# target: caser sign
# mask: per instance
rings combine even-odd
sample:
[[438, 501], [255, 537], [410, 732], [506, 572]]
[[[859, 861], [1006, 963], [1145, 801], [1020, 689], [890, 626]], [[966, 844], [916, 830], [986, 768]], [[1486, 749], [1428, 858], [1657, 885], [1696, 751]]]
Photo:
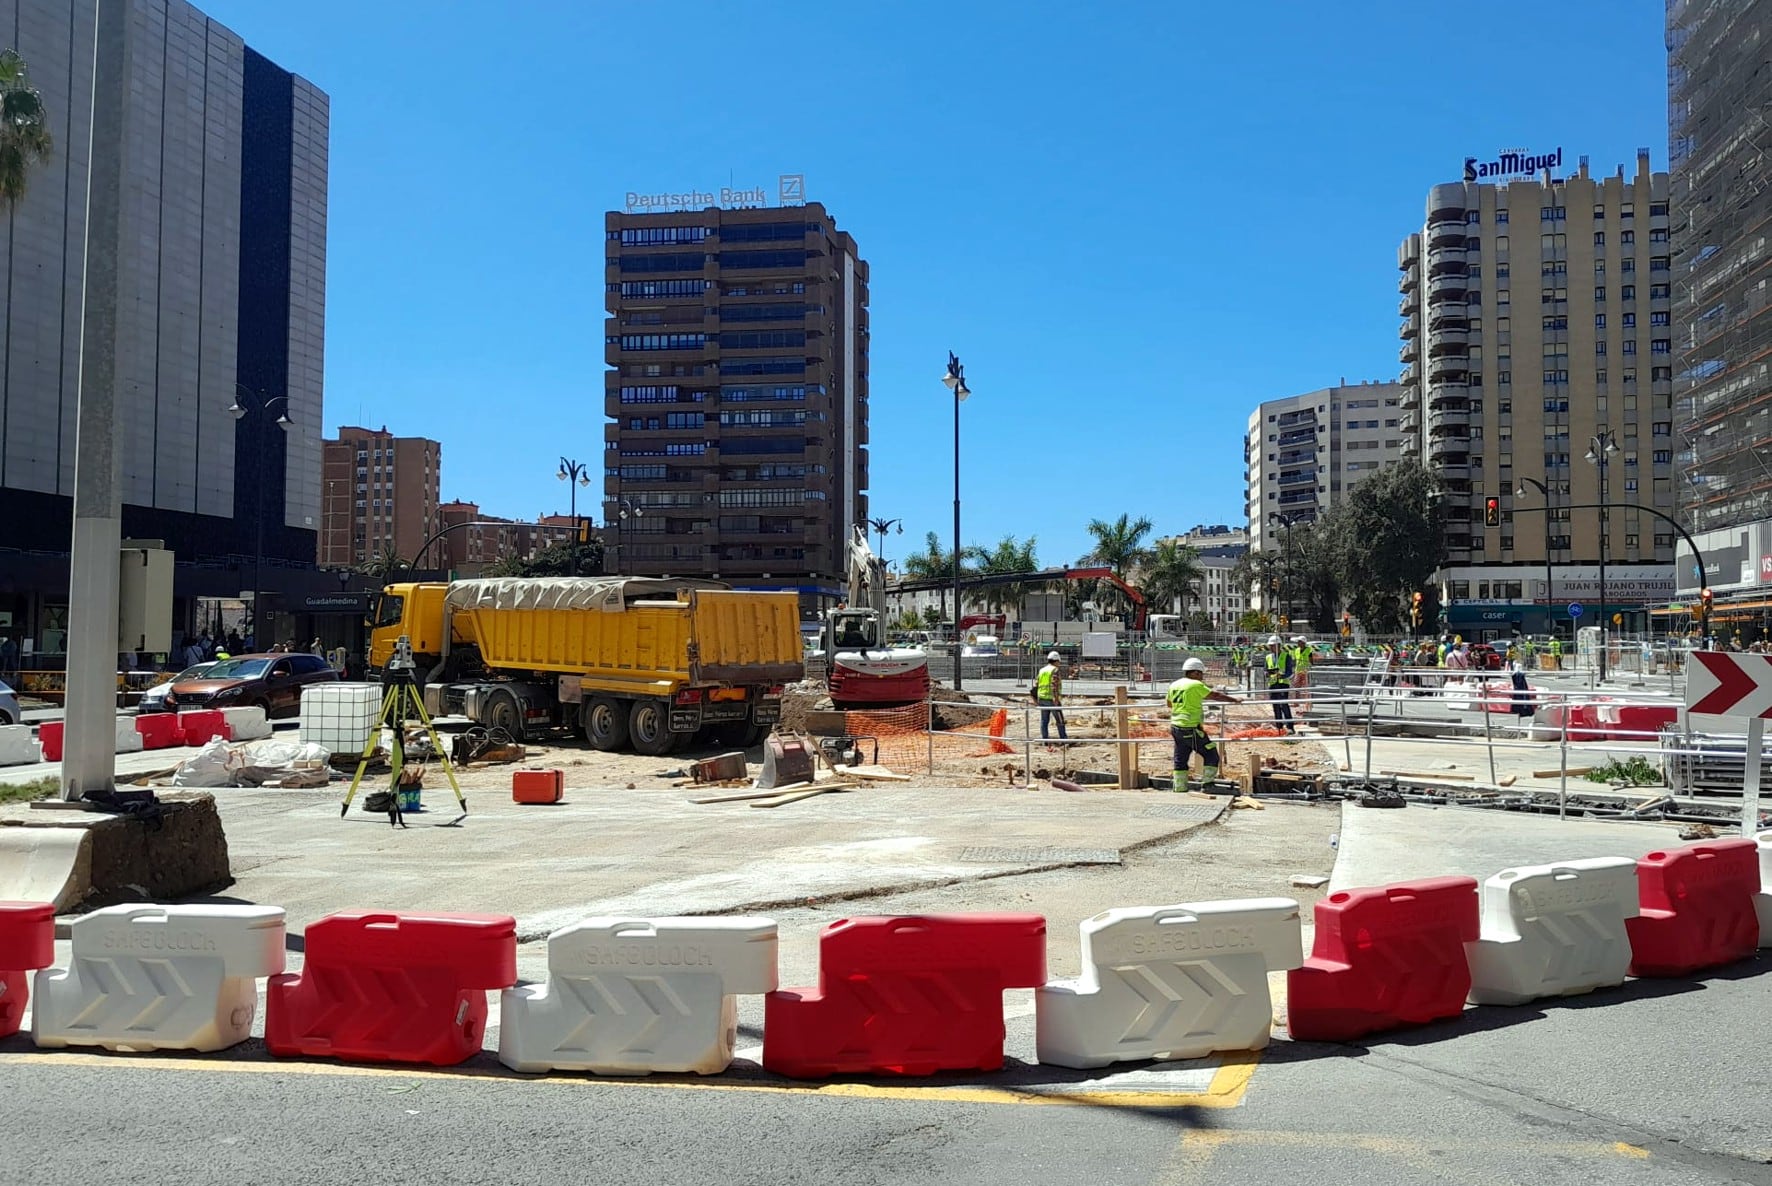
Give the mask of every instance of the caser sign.
[[1496, 178], [1535, 174], [1546, 169], [1561, 169], [1563, 161], [1563, 149], [1559, 147], [1554, 150], [1539, 154], [1529, 154], [1517, 149], [1501, 151], [1494, 158], [1486, 161], [1470, 156], [1465, 157], [1463, 179], [1467, 182]]

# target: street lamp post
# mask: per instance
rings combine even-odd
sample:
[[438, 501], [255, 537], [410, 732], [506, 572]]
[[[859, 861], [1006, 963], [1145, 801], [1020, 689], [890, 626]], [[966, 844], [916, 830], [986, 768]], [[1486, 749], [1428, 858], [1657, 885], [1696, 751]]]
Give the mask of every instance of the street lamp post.
[[[260, 447], [261, 463], [258, 486], [258, 504], [255, 515], [255, 538], [252, 615], [254, 649], [263, 650], [266, 644], [263, 636], [264, 622], [262, 599], [262, 570], [264, 522], [266, 512], [265, 497], [270, 471], [270, 438], [260, 424], [256, 433]], [[252, 416], [262, 419], [269, 416], [274, 408], [281, 405], [274, 424], [286, 434], [294, 423], [289, 417], [287, 396], [268, 396], [241, 383], [236, 383], [236, 398], [227, 411], [237, 420]]]
[[897, 534], [903, 534], [903, 519], [868, 518], [867, 522], [869, 526], [879, 537], [880, 545], [878, 555], [883, 568], [885, 564], [885, 537], [888, 530], [895, 527]]
[[1296, 517], [1282, 513], [1274, 512], [1269, 514], [1269, 522], [1281, 525], [1285, 530], [1284, 554], [1285, 558], [1285, 573], [1283, 579], [1283, 590], [1286, 625], [1290, 629], [1293, 612], [1293, 604], [1294, 581], [1291, 531]]
[[961, 575], [960, 568], [961, 546], [960, 449], [960, 405], [971, 393], [965, 382], [963, 365], [957, 355], [950, 351], [947, 369], [941, 381], [952, 391], [954, 398], [954, 528], [952, 562], [954, 633], [953, 644], [954, 666], [954, 690], [959, 691], [962, 687], [961, 659], [962, 655], [961, 633], [958, 626], [961, 615]]
[[580, 462], [561, 457], [556, 477], [569, 484], [569, 516], [572, 522], [571, 547], [571, 575], [579, 576], [579, 548], [580, 526], [576, 511], [576, 491], [580, 486], [588, 487], [590, 483], [589, 468]]
[[618, 549], [621, 553], [618, 567], [626, 568], [628, 561], [625, 550], [626, 522], [631, 515], [636, 519], [643, 517], [643, 508], [635, 501], [625, 498], [617, 499], [618, 511]]
[[1609, 623], [1607, 606], [1606, 569], [1609, 540], [1609, 524], [1606, 504], [1608, 499], [1608, 472], [1610, 455], [1618, 451], [1614, 432], [1603, 430], [1592, 437], [1585, 459], [1598, 468], [1600, 489], [1599, 610], [1600, 625], [1599, 646], [1599, 681], [1603, 683], [1607, 677], [1607, 659]]
[[1520, 476], [1515, 492], [1515, 497], [1521, 499], [1525, 498], [1527, 485], [1535, 487], [1544, 498], [1546, 506], [1544, 535], [1546, 586], [1545, 595], [1547, 614], [1547, 631], [1554, 635], [1554, 605], [1552, 585], [1552, 564], [1551, 551], [1552, 527], [1549, 509], [1550, 503], [1550, 494], [1546, 484], [1533, 478]]

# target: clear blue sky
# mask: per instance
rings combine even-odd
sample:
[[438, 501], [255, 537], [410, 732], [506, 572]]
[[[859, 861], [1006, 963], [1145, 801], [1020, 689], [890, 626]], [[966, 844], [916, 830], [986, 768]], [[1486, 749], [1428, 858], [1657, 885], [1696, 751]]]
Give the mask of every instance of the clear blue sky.
[[629, 191], [764, 184], [793, 171], [858, 241], [872, 269], [872, 513], [907, 522], [886, 550], [896, 560], [930, 529], [951, 536], [951, 401], [938, 381], [950, 348], [962, 355], [974, 396], [963, 408], [965, 540], [1037, 535], [1044, 562], [1068, 562], [1087, 549], [1087, 520], [1144, 513], [1162, 533], [1243, 519], [1242, 430], [1256, 402], [1338, 382], [1398, 375], [1396, 245], [1422, 222], [1427, 188], [1459, 177], [1463, 155], [1560, 146], [1606, 173], [1647, 145], [1665, 168], [1665, 68], [1661, 0], [1497, 0], [1476, 6], [1357, 0], [1351, 3], [768, 2], [513, 0], [507, 5], [409, 0], [198, 0], [251, 44], [332, 96], [326, 427], [359, 422], [444, 441], [443, 493], [513, 517], [567, 509], [554, 469], [562, 452], [600, 468], [602, 447], [602, 215]]

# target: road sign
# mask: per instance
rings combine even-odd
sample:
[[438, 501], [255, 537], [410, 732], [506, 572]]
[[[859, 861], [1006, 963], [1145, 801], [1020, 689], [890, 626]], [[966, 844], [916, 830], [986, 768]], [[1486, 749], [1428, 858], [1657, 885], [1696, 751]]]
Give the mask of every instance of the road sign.
[[1765, 719], [1772, 716], [1772, 656], [1695, 650], [1688, 670], [1686, 702], [1688, 718], [1699, 716], [1722, 717], [1745, 721], [1745, 732], [1742, 834], [1750, 837], [1758, 831], [1759, 800]]
[[1571, 603], [1568, 607], [1568, 614], [1573, 619], [1578, 619], [1583, 615], [1584, 609], [1581, 603]]

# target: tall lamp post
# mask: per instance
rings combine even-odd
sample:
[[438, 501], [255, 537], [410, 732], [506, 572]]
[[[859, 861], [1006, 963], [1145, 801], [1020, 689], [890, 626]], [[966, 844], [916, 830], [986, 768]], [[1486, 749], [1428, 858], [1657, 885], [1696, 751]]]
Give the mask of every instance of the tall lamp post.
[[880, 544], [878, 555], [884, 568], [885, 562], [885, 537], [888, 530], [896, 527], [896, 534], [903, 534], [903, 519], [868, 518], [867, 522], [869, 527], [878, 535]]
[[628, 559], [625, 553], [625, 543], [626, 523], [630, 515], [636, 519], [643, 517], [643, 508], [635, 501], [625, 498], [617, 499], [618, 511], [618, 549], [622, 551], [618, 567], [626, 567]]
[[955, 625], [953, 643], [954, 667], [954, 690], [959, 691], [963, 687], [961, 667], [962, 645], [958, 625], [961, 615], [961, 573], [960, 568], [961, 542], [960, 453], [960, 405], [971, 393], [965, 382], [963, 365], [957, 355], [950, 351], [946, 372], [941, 381], [952, 391], [954, 398], [954, 530], [952, 561], [953, 570], [954, 618]]
[[[270, 437], [260, 424], [257, 433], [261, 463], [258, 485], [258, 504], [255, 516], [255, 538], [253, 592], [253, 646], [261, 651], [266, 645], [263, 633], [265, 621], [262, 604], [262, 567], [265, 508], [265, 492], [269, 485], [270, 463]], [[270, 416], [277, 409], [275, 425], [286, 434], [294, 423], [289, 417], [287, 395], [268, 396], [241, 383], [236, 383], [236, 398], [227, 411], [238, 421], [250, 416], [261, 420]]]
[[1527, 485], [1536, 488], [1544, 499], [1546, 506], [1544, 536], [1546, 587], [1547, 631], [1554, 635], [1554, 596], [1552, 588], [1552, 565], [1551, 550], [1552, 528], [1550, 512], [1550, 495], [1546, 484], [1533, 478], [1520, 476], [1514, 493], [1516, 498], [1525, 499]]
[[576, 492], [579, 487], [587, 487], [591, 484], [588, 467], [577, 461], [561, 457], [556, 477], [569, 484], [569, 516], [572, 520], [571, 551], [573, 576], [579, 576], [579, 547], [580, 525], [576, 512]]
[[1590, 438], [1590, 446], [1584, 459], [1598, 468], [1600, 487], [1599, 612], [1600, 621], [1599, 650], [1599, 681], [1603, 683], [1607, 677], [1607, 659], [1609, 624], [1607, 605], [1606, 572], [1609, 527], [1607, 506], [1609, 457], [1618, 451], [1614, 431], [1603, 430]]
[[1287, 629], [1291, 627], [1293, 592], [1293, 565], [1291, 531], [1297, 516], [1274, 512], [1268, 515], [1269, 523], [1277, 523], [1285, 528], [1285, 570], [1283, 581], [1285, 615]]

